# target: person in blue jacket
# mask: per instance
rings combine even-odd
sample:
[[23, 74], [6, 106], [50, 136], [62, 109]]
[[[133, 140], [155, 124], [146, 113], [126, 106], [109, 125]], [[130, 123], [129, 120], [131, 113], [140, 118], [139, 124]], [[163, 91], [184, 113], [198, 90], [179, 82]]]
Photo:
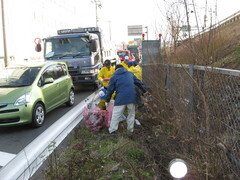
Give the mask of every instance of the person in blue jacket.
[[131, 132], [134, 130], [135, 114], [136, 95], [135, 85], [136, 85], [141, 89], [143, 93], [146, 93], [146, 91], [143, 87], [142, 83], [133, 73], [129, 71], [120, 64], [116, 65], [116, 70], [115, 72], [110, 79], [110, 80], [106, 94], [106, 102], [108, 103], [115, 90], [116, 94], [115, 98], [113, 111], [112, 118], [109, 129], [108, 129], [110, 134], [115, 133], [118, 129], [120, 118], [126, 108], [128, 109], [127, 124], [127, 130]]

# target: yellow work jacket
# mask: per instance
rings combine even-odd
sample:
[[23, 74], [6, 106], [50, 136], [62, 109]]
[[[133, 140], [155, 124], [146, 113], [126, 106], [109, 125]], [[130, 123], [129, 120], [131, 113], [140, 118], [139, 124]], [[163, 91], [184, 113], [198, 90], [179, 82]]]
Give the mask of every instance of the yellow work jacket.
[[128, 70], [134, 74], [138, 79], [142, 81], [142, 70], [140, 66], [131, 66], [131, 68], [130, 66]]
[[102, 84], [104, 87], [108, 87], [108, 85], [109, 81], [102, 81], [103, 78], [104, 79], [110, 79], [112, 75], [115, 71], [115, 68], [111, 66], [110, 65], [110, 69], [109, 69], [106, 67], [102, 67], [98, 75], [98, 80], [103, 82], [102, 83]]
[[128, 64], [127, 64], [123, 61], [122, 60], [121, 65], [128, 70], [129, 68]]

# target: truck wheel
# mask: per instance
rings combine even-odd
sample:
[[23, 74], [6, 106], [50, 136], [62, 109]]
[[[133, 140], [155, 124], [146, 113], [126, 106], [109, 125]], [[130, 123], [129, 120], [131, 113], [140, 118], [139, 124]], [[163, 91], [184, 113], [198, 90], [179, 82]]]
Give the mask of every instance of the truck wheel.
[[75, 96], [74, 91], [72, 88], [69, 93], [69, 99], [67, 103], [65, 104], [70, 107], [71, 106], [73, 106], [75, 101]]
[[45, 111], [44, 107], [41, 103], [37, 103], [34, 108], [33, 110], [32, 119], [32, 127], [37, 128], [42, 126], [44, 122], [45, 118]]

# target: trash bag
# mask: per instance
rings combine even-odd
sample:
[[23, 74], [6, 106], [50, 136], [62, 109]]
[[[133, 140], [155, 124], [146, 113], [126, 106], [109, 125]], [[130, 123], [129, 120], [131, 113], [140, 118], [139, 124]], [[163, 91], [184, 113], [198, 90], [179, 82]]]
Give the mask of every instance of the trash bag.
[[111, 120], [112, 116], [112, 112], [114, 104], [113, 102], [110, 102], [106, 109], [107, 110], [101, 110], [99, 107], [95, 106], [90, 106], [84, 107], [83, 115], [84, 119], [85, 125], [88, 129], [94, 132], [96, 132], [100, 130], [101, 128], [105, 127], [109, 127], [110, 125]]
[[104, 125], [105, 127], [109, 127], [111, 122], [113, 109], [114, 105], [114, 101], [112, 99], [108, 104], [107, 109], [106, 107], [106, 112], [104, 121]]
[[99, 131], [103, 126], [103, 123], [105, 114], [104, 114], [105, 112], [104, 111], [99, 109], [99, 106], [98, 108], [97, 106], [92, 109], [88, 109], [87, 107], [84, 107], [84, 113], [83, 111], [84, 120], [86, 127], [92, 131], [97, 132], [95, 131]]

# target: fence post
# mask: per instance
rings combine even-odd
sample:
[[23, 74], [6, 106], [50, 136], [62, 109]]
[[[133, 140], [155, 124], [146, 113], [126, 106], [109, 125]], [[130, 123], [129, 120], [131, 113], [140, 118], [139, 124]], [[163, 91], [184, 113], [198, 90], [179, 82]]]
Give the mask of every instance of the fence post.
[[166, 83], [167, 97], [170, 99], [168, 100], [172, 99], [170, 97], [171, 86], [170, 71], [170, 64], [166, 64]]
[[190, 76], [189, 87], [189, 112], [192, 113], [193, 113], [193, 97], [194, 99], [193, 90], [194, 81], [193, 83], [194, 75], [194, 66], [195, 65], [191, 64], [189, 66], [189, 73], [191, 77]]

